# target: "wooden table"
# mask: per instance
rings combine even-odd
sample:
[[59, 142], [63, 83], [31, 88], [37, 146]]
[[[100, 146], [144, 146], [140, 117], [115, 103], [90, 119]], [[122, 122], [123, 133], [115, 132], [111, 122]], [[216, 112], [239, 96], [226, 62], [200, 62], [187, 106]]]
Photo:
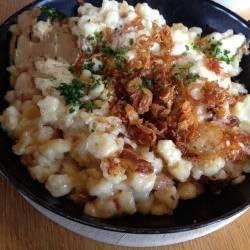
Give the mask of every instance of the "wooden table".
[[[0, 176], [0, 250], [65, 250], [76, 250], [80, 249], [93, 250], [120, 250], [137, 249], [133, 248], [116, 247], [96, 242], [70, 232], [52, 222], [40, 214], [32, 207]], [[216, 232], [204, 237], [184, 243], [167, 247], [153, 248], [156, 250], [184, 250], [188, 249], [197, 250], [221, 250], [225, 249], [230, 250], [245, 250], [250, 249], [250, 210], [234, 222]], [[7, 18], [10, 14], [32, 0], [0, 0], [0, 22]], [[152, 248], [144, 248], [147, 249], [154, 249]], [[250, 20], [250, 12], [249, 17]]]

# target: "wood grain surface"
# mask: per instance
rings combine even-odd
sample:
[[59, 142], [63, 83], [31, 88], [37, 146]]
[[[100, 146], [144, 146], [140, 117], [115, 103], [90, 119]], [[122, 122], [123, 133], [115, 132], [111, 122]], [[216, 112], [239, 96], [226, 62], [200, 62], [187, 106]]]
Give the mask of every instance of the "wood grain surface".
[[[80, 236], [68, 231], [49, 220], [40, 214], [21, 197], [14, 188], [9, 185], [1, 176], [0, 178], [0, 250], [69, 250], [123, 250], [142, 249], [140, 248], [116, 247], [96, 242]], [[157, 250], [223, 250], [250, 250], [250, 210], [235, 221], [227, 226], [207, 236], [181, 244], [166, 247], [150, 248], [143, 248], [146, 250], [152, 249]], [[0, 23], [8, 17], [12, 13], [19, 9], [26, 4], [33, 1], [27, 0], [0, 0]], [[247, 18], [250, 19], [250, 12]]]

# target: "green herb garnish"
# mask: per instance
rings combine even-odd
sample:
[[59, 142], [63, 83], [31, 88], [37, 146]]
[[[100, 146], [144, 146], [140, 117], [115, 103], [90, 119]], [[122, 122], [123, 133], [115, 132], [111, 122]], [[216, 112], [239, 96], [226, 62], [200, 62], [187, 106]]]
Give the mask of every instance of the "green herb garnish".
[[83, 69], [90, 70], [88, 71], [93, 71], [93, 68], [95, 64], [94, 63], [90, 61], [90, 62], [85, 63]]
[[189, 77], [188, 82], [188, 83], [192, 83], [199, 79], [200, 78], [198, 74], [188, 73], [188, 79]]
[[141, 90], [142, 88], [146, 88], [150, 90], [153, 90], [154, 81], [145, 77], [142, 77], [142, 82], [136, 86], [137, 91], [138, 90]]
[[216, 48], [215, 52], [214, 53], [214, 57], [219, 60], [222, 61], [227, 62], [225, 63], [229, 64], [233, 61], [234, 57], [235, 56], [230, 56], [230, 51], [228, 50], [221, 51], [221, 49], [220, 48]]
[[196, 81], [198, 78], [199, 80], [199, 75], [197, 74], [191, 73], [186, 71], [186, 67], [185, 70], [185, 71], [175, 73], [173, 76], [177, 79], [185, 79], [184, 82], [187, 82], [189, 84]]
[[86, 51], [89, 53], [93, 52], [92, 51], [92, 48], [91, 47], [87, 47]]
[[125, 71], [127, 71], [126, 67], [125, 69], [125, 64], [126, 60], [125, 57], [124, 57], [128, 50], [127, 48], [120, 48], [116, 50], [114, 50], [111, 46], [104, 43], [102, 46], [101, 51], [108, 56], [116, 58], [115, 59], [115, 64], [118, 69]]
[[114, 50], [111, 46], [104, 43], [101, 49], [102, 52], [108, 56], [116, 56], [114, 57], [124, 56], [128, 50], [127, 48], [120, 48], [116, 50]]
[[201, 48], [195, 44], [193, 44], [192, 47], [194, 50], [199, 50], [197, 51], [201, 50]]
[[138, 84], [136, 87], [137, 90], [142, 90], [143, 86], [142, 84]]
[[102, 43], [103, 36], [103, 32], [94, 32], [94, 34], [87, 37], [88, 41], [92, 44], [91, 45], [95, 46], [99, 44], [101, 41]]
[[125, 58], [120, 56], [119, 56], [115, 58], [115, 64], [117, 68], [123, 71], [127, 71], [127, 70], [124, 65], [125, 65]]
[[132, 46], [134, 43], [134, 39], [130, 38], [129, 41], [130, 46]]
[[105, 81], [105, 85], [111, 85], [113, 82], [113, 78], [111, 77], [107, 77], [107, 79]]
[[120, 48], [116, 50], [115, 53], [116, 56], [124, 56], [128, 51], [128, 49], [126, 48]]
[[145, 77], [142, 77], [142, 86], [143, 86], [151, 90], [153, 89], [153, 81]]
[[175, 78], [180, 79], [184, 78], [185, 76], [185, 74], [183, 73], [175, 73], [174, 76]]
[[181, 70], [185, 70], [187, 68], [184, 66], [178, 66], [178, 69]]
[[87, 101], [83, 103], [80, 105], [80, 109], [84, 108], [85, 109], [89, 111], [93, 111], [94, 107], [94, 106], [93, 102], [89, 100], [90, 101]]
[[202, 52], [208, 56], [225, 62], [228, 64], [229, 64], [234, 60], [234, 56], [230, 56], [230, 51], [228, 50], [222, 50], [221, 45], [223, 44], [219, 41], [215, 41], [214, 39], [215, 39], [213, 36], [212, 38], [208, 40], [209, 45], [204, 47], [200, 47], [194, 44], [193, 47], [193, 49], [198, 50]]
[[164, 89], [164, 85], [160, 83], [159, 85], [158, 83], [159, 91], [162, 91]]
[[66, 105], [70, 105], [69, 112], [70, 113], [76, 112], [75, 111], [78, 106], [80, 110], [83, 108], [89, 111], [92, 111], [95, 107], [92, 101], [91, 100], [85, 101], [81, 101], [84, 96], [85, 92], [87, 93], [89, 90], [93, 89], [100, 84], [101, 84], [101, 79], [96, 79], [92, 77], [92, 81], [90, 85], [83, 82], [79, 79], [77, 78], [73, 79], [71, 83], [63, 83], [58, 87], [56, 88], [60, 93], [61, 96], [64, 96]]
[[108, 56], [115, 56], [115, 52], [111, 46], [106, 44], [105, 42], [102, 46], [101, 51]]
[[129, 49], [123, 48], [121, 48], [115, 51], [115, 63], [118, 69], [119, 68], [120, 70], [127, 71], [125, 67], [125, 63], [126, 61], [125, 57], [124, 57], [128, 50]]
[[83, 82], [79, 79], [73, 79], [71, 83], [63, 83], [58, 87], [56, 88], [60, 93], [61, 96], [64, 96], [66, 104], [68, 105], [79, 106], [81, 105], [81, 100], [80, 100], [84, 95], [84, 86]]
[[43, 6], [39, 8], [41, 9], [39, 10], [41, 10], [43, 14], [47, 15], [48, 17], [52, 22], [56, 20], [62, 21], [68, 18], [65, 14], [53, 8], [48, 7], [44, 6]]
[[74, 66], [69, 66], [68, 69], [72, 74], [74, 71]]
[[101, 84], [101, 79], [93, 79], [91, 84], [89, 88], [90, 90], [94, 89], [99, 85]]
[[72, 106], [69, 110], [69, 113], [71, 113], [75, 112], [75, 108], [73, 107]]

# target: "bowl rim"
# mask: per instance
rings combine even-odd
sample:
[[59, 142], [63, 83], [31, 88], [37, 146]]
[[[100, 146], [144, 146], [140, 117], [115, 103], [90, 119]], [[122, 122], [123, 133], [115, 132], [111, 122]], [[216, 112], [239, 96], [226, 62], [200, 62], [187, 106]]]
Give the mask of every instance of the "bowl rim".
[[[42, 207], [56, 214], [72, 221], [78, 223], [95, 228], [116, 232], [134, 234], [158, 234], [175, 233], [188, 231], [200, 228], [223, 221], [245, 210], [250, 207], [250, 203], [246, 202], [239, 206], [221, 215], [211, 219], [196, 223], [190, 224], [183, 226], [178, 226], [158, 228], [139, 228], [141, 227], [130, 228], [125, 226], [113, 225], [108, 225], [108, 223], [97, 221], [93, 221], [82, 219], [77, 218], [68, 214], [61, 209], [53, 207], [49, 203], [35, 195], [25, 186], [14, 178], [13, 176], [9, 175], [5, 169], [4, 165], [0, 161], [0, 174], [13, 186], [14, 186], [17, 191], [27, 197], [32, 201], [36, 203]], [[0, 24], [0, 32], [6, 26], [10, 26], [15, 18], [23, 12], [31, 9], [35, 7], [42, 6], [49, 3], [53, 2], [55, 0], [37, 0], [25, 6], [13, 14]], [[244, 24], [246, 28], [250, 29], [250, 23], [232, 11], [221, 5], [211, 0], [202, 0], [202, 1], [214, 6], [217, 9]]]
[[[12, 21], [12, 20], [23, 12], [33, 8], [34, 7], [44, 6], [44, 4], [50, 3], [56, 0], [35, 0], [35, 1], [28, 4], [22, 7], [18, 10], [9, 16], [4, 20], [0, 23], [0, 30], [3, 28], [1, 27], [7, 24]], [[212, 5], [224, 13], [229, 14], [231, 18], [238, 20], [242, 23], [249, 29], [250, 29], [250, 19], [248, 20], [245, 19], [236, 13], [222, 5], [212, 0], [199, 0], [205, 2], [206, 2], [211, 5]], [[120, 0], [116, 0], [118, 1]]]
[[183, 226], [166, 227], [157, 229], [158, 228], [141, 228], [139, 227], [135, 228], [131, 228], [124, 226], [112, 225], [108, 225], [108, 223], [97, 221], [93, 222], [82, 219], [77, 218], [68, 214], [61, 209], [54, 207], [40, 197], [36, 196], [21, 183], [19, 182], [13, 177], [7, 174], [1, 162], [0, 163], [0, 172], [5, 179], [20, 193], [28, 198], [35, 203], [48, 210], [60, 216], [70, 220], [77, 223], [96, 228], [116, 232], [134, 234], [157, 234], [174, 233], [183, 232], [205, 227], [222, 221], [228, 219], [233, 216], [241, 212], [250, 208], [250, 203], [246, 202], [239, 206], [231, 210], [230, 211], [219, 216], [208, 220]]

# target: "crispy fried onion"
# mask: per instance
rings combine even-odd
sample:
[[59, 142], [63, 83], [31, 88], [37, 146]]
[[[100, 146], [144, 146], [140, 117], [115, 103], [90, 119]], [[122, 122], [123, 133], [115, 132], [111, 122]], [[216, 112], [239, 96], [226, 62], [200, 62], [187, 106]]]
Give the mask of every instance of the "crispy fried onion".
[[139, 115], [138, 114], [135, 110], [134, 107], [129, 104], [128, 103], [125, 107], [126, 117], [127, 115], [128, 120], [130, 125], [135, 125], [141, 123], [143, 122], [141, 121], [143, 120], [139, 119]]
[[119, 157], [120, 158], [120, 162], [123, 168], [128, 169], [130, 169], [136, 172], [144, 174], [149, 174], [153, 173], [153, 168], [151, 164], [140, 157], [136, 152], [131, 149], [127, 149], [125, 148], [122, 152]]
[[121, 100], [115, 99], [110, 105], [110, 113], [111, 115], [119, 117], [122, 121], [123, 123], [127, 124], [128, 122], [128, 118], [125, 110], [126, 102]]
[[176, 93], [176, 86], [168, 86], [164, 88], [161, 92], [159, 96], [159, 99], [160, 101], [164, 106], [167, 110], [169, 112], [170, 112], [173, 104]]
[[123, 29], [126, 30], [140, 30], [144, 28], [144, 25], [142, 24], [142, 20], [141, 16], [138, 16], [131, 21], [125, 24]]
[[162, 120], [163, 118], [163, 120], [167, 118], [170, 112], [170, 109], [168, 109], [162, 105], [155, 103], [153, 103], [150, 108], [150, 112], [151, 114], [154, 119], [158, 119]]
[[[150, 36], [144, 35], [139, 36], [136, 40], [136, 48], [135, 46], [136, 57], [132, 60], [130, 62], [130, 66], [135, 69], [149, 69], [152, 65], [157, 57], [161, 58], [164, 62], [165, 58], [167, 58], [170, 53], [171, 49], [173, 46], [172, 36], [171, 35], [169, 26], [165, 25], [161, 27], [160, 27], [155, 24], [154, 24], [153, 28], [153, 32]], [[151, 50], [152, 46], [153, 48], [154, 43], [158, 43], [160, 45], [161, 49], [160, 55], [154, 56]]]
[[146, 122], [143, 124], [139, 124], [133, 125], [128, 127], [128, 132], [129, 134], [138, 144], [148, 146], [150, 145], [151, 146], [155, 145], [157, 138], [157, 129], [152, 123]]
[[206, 60], [206, 67], [211, 71], [212, 71], [218, 75], [219, 75], [221, 71], [220, 63], [221, 62], [217, 59], [210, 58]]
[[197, 136], [191, 140], [188, 144], [188, 148], [189, 152], [195, 155], [199, 156], [200, 159], [205, 158], [223, 157], [232, 162], [237, 161], [244, 160], [246, 156], [250, 154], [250, 135], [244, 132], [238, 128], [233, 128], [224, 124], [216, 122], [202, 122], [197, 129]]
[[142, 84], [142, 79], [139, 77], [135, 77], [134, 79], [130, 80], [127, 84], [126, 91], [129, 93], [127, 94], [132, 94], [136, 93]]
[[228, 94], [226, 90], [218, 86], [216, 83], [206, 82], [205, 87], [204, 85], [203, 91], [205, 99], [205, 103], [207, 104], [209, 109], [213, 112], [217, 119], [218, 118], [224, 118], [228, 116], [229, 114], [229, 106], [233, 104], [235, 101], [233, 97]]
[[192, 140], [197, 134], [198, 121], [197, 116], [192, 105], [189, 101], [185, 100], [181, 100], [175, 104], [175, 107], [167, 118], [167, 121], [169, 125], [169, 130], [168, 128], [167, 134], [176, 144], [177, 146], [182, 152], [185, 156], [187, 153], [187, 148], [188, 142]]
[[[129, 73], [122, 72], [117, 70], [112, 72], [115, 84], [115, 91], [118, 99], [111, 104], [110, 114], [120, 117], [127, 127], [128, 134], [139, 145], [154, 147], [158, 139], [171, 139], [182, 152], [183, 156], [187, 158], [198, 159], [209, 157], [220, 156], [225, 157], [231, 161], [236, 161], [244, 158], [249, 152], [249, 136], [243, 132], [239, 127], [239, 121], [237, 117], [231, 115], [230, 111], [230, 107], [238, 101], [239, 96], [233, 96], [229, 94], [227, 90], [219, 87], [217, 83], [211, 82], [206, 82], [202, 84], [197, 81], [192, 82], [188, 77], [189, 69], [180, 73], [180, 77], [176, 77], [175, 71], [180, 69], [174, 66], [178, 58], [171, 55], [170, 51], [173, 45], [169, 27], [165, 26], [159, 27], [154, 25], [153, 32], [150, 36], [142, 35], [137, 38], [135, 44], [135, 58], [128, 62], [128, 66], [132, 69]], [[206, 61], [207, 68], [220, 75], [220, 63], [216, 60], [211, 58]], [[211, 139], [217, 138], [219, 142], [218, 146], [208, 140], [205, 144], [204, 148], [211, 148], [211, 152], [198, 147], [207, 133]], [[202, 122], [198, 120], [198, 107], [204, 107], [204, 112], [211, 114], [207, 121]], [[139, 18], [132, 22], [126, 27], [127, 31], [133, 29], [140, 29], [141, 22]], [[154, 53], [151, 49], [154, 43], [158, 43], [161, 49], [158, 53]], [[214, 135], [209, 133], [206, 129], [209, 123], [213, 124], [208, 128], [214, 131]], [[222, 130], [222, 134], [216, 135], [217, 130]]]
[[75, 63], [73, 68], [73, 72], [76, 76], [80, 76], [82, 69], [84, 61], [85, 56], [84, 53], [81, 53], [77, 59]]
[[152, 92], [148, 89], [146, 88], [142, 88], [141, 90], [136, 92], [135, 94], [131, 96], [132, 100], [132, 104], [134, 108], [135, 108], [138, 113], [139, 114], [143, 114], [149, 111], [151, 104], [152, 104], [153, 96]]
[[[224, 147], [222, 151], [221, 150], [221, 155], [225, 155], [228, 160], [232, 162], [245, 160], [247, 155], [250, 155], [250, 135], [246, 133], [239, 129], [235, 130], [229, 127], [226, 127], [224, 131]], [[229, 141], [230, 143], [227, 142]]]
[[116, 158], [113, 158], [109, 157], [111, 158], [107, 158], [103, 161], [105, 161], [109, 164], [108, 165], [107, 171], [108, 175], [115, 177], [115, 176], [120, 175], [123, 169], [123, 167], [121, 163], [119, 162], [121, 161], [116, 161]]

